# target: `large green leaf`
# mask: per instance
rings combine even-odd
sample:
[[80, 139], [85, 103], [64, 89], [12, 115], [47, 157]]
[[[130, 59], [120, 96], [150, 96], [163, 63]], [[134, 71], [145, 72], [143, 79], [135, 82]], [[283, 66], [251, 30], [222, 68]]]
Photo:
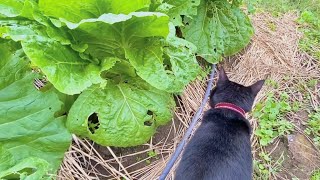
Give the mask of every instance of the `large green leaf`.
[[[76, 40], [83, 43], [88, 46], [85, 52], [96, 58], [102, 58], [108, 56], [115, 56], [123, 59], [127, 58], [132, 65], [137, 70], [137, 74], [143, 79], [156, 88], [170, 92], [181, 92], [186, 84], [193, 80], [199, 72], [199, 67], [194, 56], [195, 50], [194, 46], [190, 43], [184, 40], [175, 37], [175, 30], [173, 24], [171, 27], [171, 34], [168, 38], [167, 42], [164, 42], [164, 37], [167, 37], [169, 29], [168, 26], [168, 17], [160, 13], [132, 13], [128, 15], [113, 15], [111, 14], [103, 15], [97, 19], [88, 19], [75, 24], [66, 21], [67, 26], [72, 30], [71, 33]], [[163, 56], [168, 57], [165, 63]]]
[[[100, 77], [101, 72], [110, 69], [118, 59], [112, 57], [99, 60], [95, 62], [91, 59], [84, 59], [74, 50], [68, 45], [63, 45], [63, 43], [68, 44], [68, 41], [61, 35], [56, 34], [60, 31], [56, 31], [55, 27], [48, 26], [48, 27], [32, 22], [24, 25], [19, 21], [12, 21], [18, 23], [14, 25], [11, 21], [0, 21], [0, 24], [6, 24], [6, 27], [0, 28], [0, 35], [5, 38], [10, 38], [15, 41], [21, 41], [22, 46], [24, 51], [33, 64], [34, 65], [40, 68], [50, 82], [61, 92], [68, 94], [77, 94], [93, 84], [97, 84], [106, 81]], [[47, 32], [51, 33], [52, 37], [49, 39]]]
[[103, 88], [96, 85], [92, 86], [81, 94], [75, 102], [70, 111], [68, 117], [67, 126], [72, 132], [91, 139], [100, 144], [108, 146], [113, 146], [124, 147], [138, 145], [147, 142], [154, 133], [157, 127], [164, 124], [169, 121], [172, 116], [172, 108], [174, 107], [174, 103], [172, 95], [162, 91], [153, 88], [138, 78], [131, 78], [124, 78], [118, 82], [108, 81], [107, 85]]
[[32, 157], [27, 157], [20, 161], [16, 161], [12, 154], [7, 150], [2, 147], [0, 147], [0, 179], [18, 179], [31, 180], [38, 179], [36, 180], [43, 179], [50, 179], [50, 176], [47, 176], [48, 170], [50, 168], [50, 164], [46, 161], [40, 158]]
[[[63, 128], [64, 117], [58, 117], [61, 113], [62, 97], [51, 89], [41, 92], [34, 90], [31, 82], [35, 76], [28, 69], [27, 59], [31, 61], [32, 66], [37, 66], [53, 86], [61, 92], [68, 94], [81, 94], [71, 108], [67, 122], [69, 128], [75, 133], [90, 138], [100, 144], [118, 146], [134, 146], [145, 142], [154, 134], [156, 127], [165, 123], [171, 118], [174, 102], [170, 93], [181, 92], [185, 86], [196, 77], [200, 70], [194, 53], [206, 58], [210, 62], [216, 62], [224, 55], [230, 55], [238, 51], [247, 43], [252, 32], [252, 28], [246, 15], [239, 10], [236, 3], [230, 4], [230, 0], [151, 0], [80, 0], [57, 1], [51, 0], [1, 0], [0, 5], [0, 42], [10, 39], [19, 43], [5, 44], [0, 49], [0, 65], [7, 70], [0, 72], [0, 128], [13, 129], [17, 130], [9, 133], [0, 132], [0, 142], [6, 143], [5, 151], [0, 152], [0, 158], [9, 153], [11, 158], [0, 159], [0, 171], [5, 173], [0, 175], [7, 176], [11, 171], [29, 169], [35, 169], [40, 177], [48, 168], [56, 170], [60, 158], [70, 136]], [[181, 26], [181, 14], [184, 18], [185, 26], [183, 30], [186, 40], [176, 37], [175, 25]], [[156, 12], [140, 12], [147, 10], [157, 11], [157, 8], [167, 14]], [[64, 140], [60, 134], [66, 134]], [[170, 17], [173, 24], [169, 25]], [[9, 141], [4, 137], [14, 139]], [[42, 150], [39, 146], [46, 146]], [[65, 113], [67, 108], [62, 108]], [[57, 145], [52, 147], [52, 142]], [[70, 100], [68, 106], [72, 106]]]
[[253, 29], [249, 19], [238, 7], [230, 3], [226, 0], [202, 0], [198, 8], [198, 14], [192, 19], [186, 17], [185, 25], [182, 29], [184, 36], [188, 41], [193, 42], [197, 46], [198, 50], [198, 55], [206, 59], [207, 61], [215, 63], [219, 61], [223, 55], [228, 56], [238, 52], [246, 45], [248, 44], [253, 33]]
[[[66, 118], [63, 116], [57, 118], [55, 113], [62, 110], [63, 106], [54, 89], [50, 89], [45, 92], [37, 91], [33, 84], [36, 74], [32, 73], [29, 66], [29, 62], [19, 44], [11, 42], [2, 42], [0, 45], [0, 68], [1, 66], [0, 76], [0, 149], [5, 149], [5, 152], [1, 150], [0, 155], [0, 162], [1, 176], [6, 176], [11, 173], [14, 173], [15, 169], [21, 169], [20, 173], [28, 170], [28, 168], [38, 169], [47, 173], [54, 173], [60, 165], [62, 159], [71, 142], [71, 136], [65, 127], [64, 123]], [[2, 153], [10, 154], [10, 159], [5, 158]], [[34, 168], [38, 164], [42, 166]], [[30, 160], [32, 157], [35, 161]], [[25, 166], [24, 169], [19, 167]], [[47, 164], [48, 167], [44, 168]]]
[[122, 1], [116, 0], [80, 0], [82, 1], [76, 0], [61, 1], [53, 0], [39, 0], [39, 8], [43, 11], [45, 15], [57, 18], [62, 18], [72, 22], [79, 22], [83, 19], [93, 18], [97, 18], [103, 14], [107, 13], [122, 14], [128, 14], [135, 11], [146, 7], [150, 5], [150, 0], [120, 0]]
[[[200, 3], [200, 0], [164, 0], [162, 4], [159, 6], [157, 10], [159, 10], [162, 12], [166, 12], [170, 17], [171, 23], [172, 21], [175, 26], [182, 26], [182, 19], [181, 17], [182, 15], [190, 18], [193, 16], [197, 15], [197, 7]], [[163, 11], [163, 9], [166, 9], [162, 6], [168, 7], [168, 10]]]
[[135, 12], [128, 15], [119, 14], [121, 15], [109, 14], [105, 14], [95, 19], [87, 19], [83, 20], [79, 23], [72, 23], [65, 21], [66, 25], [71, 29], [70, 33], [76, 41], [83, 45], [87, 45], [88, 47], [85, 52], [96, 58], [104, 58], [110, 56], [114, 56], [122, 58], [124, 57], [125, 50], [130, 48], [135, 45], [134, 42], [141, 39], [148, 37], [158, 36], [162, 37], [166, 37], [169, 31], [168, 26], [168, 17], [164, 14], [160, 13], [142, 12]]
[[2, 20], [1, 19], [12, 18], [16, 19], [23, 20], [28, 23], [28, 20], [35, 20], [40, 23], [43, 24], [47, 24], [48, 19], [44, 17], [39, 10], [36, 0], [1, 0], [0, 3], [0, 21]]
[[33, 19], [32, 15], [31, 14], [33, 10], [34, 1], [30, 0], [1, 0], [0, 5], [0, 15], [2, 15], [6, 17], [16, 17], [18, 16], [25, 17]]
[[137, 74], [153, 86], [159, 89], [164, 90], [170, 92], [181, 92], [188, 83], [193, 80], [200, 73], [200, 68], [196, 60], [194, 53], [196, 49], [193, 44], [186, 41], [182, 39], [175, 37], [175, 29], [173, 25], [170, 25], [171, 33], [168, 37], [166, 43], [165, 41], [166, 47], [162, 48], [163, 44], [159, 43], [158, 39], [145, 39], [142, 41], [138, 42], [131, 48], [126, 50], [126, 55], [130, 62], [135, 68], [137, 70]]
[[[86, 19], [82, 20], [78, 23], [74, 23], [64, 20], [62, 24], [55, 21], [55, 25], [59, 27], [60, 32], [54, 27], [48, 25], [44, 28], [34, 23], [28, 24], [28, 26], [6, 26], [8, 32], [4, 33], [2, 37], [9, 37], [17, 41], [21, 41], [25, 52], [34, 64], [39, 67], [53, 85], [60, 91], [64, 93], [71, 94], [79, 93], [94, 84], [100, 83], [104, 81], [100, 76], [101, 72], [107, 70], [115, 64], [114, 57], [122, 59], [127, 58], [136, 70], [139, 76], [156, 88], [170, 92], [181, 92], [186, 84], [195, 78], [199, 71], [199, 67], [195, 59], [193, 45], [186, 41], [175, 37], [175, 29], [172, 30], [171, 40], [164, 42], [169, 32], [168, 23], [169, 17], [162, 13], [140, 12], [136, 12], [125, 15], [105, 14], [95, 19]], [[63, 33], [67, 31], [62, 26], [64, 22], [70, 30], [71, 37]], [[72, 44], [70, 49], [67, 38], [72, 39]]]
[[68, 94], [77, 94], [93, 84], [104, 82], [105, 80], [100, 77], [101, 72], [108, 69], [112, 67], [117, 60], [116, 58], [109, 58], [102, 60], [101, 64], [99, 65], [83, 59], [73, 50], [68, 46], [61, 45], [59, 42], [53, 41], [48, 40], [50, 39], [40, 40], [33, 39], [26, 41], [22, 41], [22, 45], [25, 52], [32, 62], [35, 65], [40, 68], [50, 82], [61, 92]]
[[0, 37], [4, 38], [5, 39], [11, 39], [17, 42], [18, 41], [22, 41], [36, 39], [43, 41], [46, 39], [47, 35], [44, 26], [32, 21], [14, 20], [16, 19], [10, 20], [1, 20], [0, 18]]

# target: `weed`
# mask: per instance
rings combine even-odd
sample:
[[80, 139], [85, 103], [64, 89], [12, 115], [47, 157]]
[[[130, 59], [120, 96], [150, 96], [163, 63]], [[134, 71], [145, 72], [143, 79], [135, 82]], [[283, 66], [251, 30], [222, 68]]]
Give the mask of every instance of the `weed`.
[[311, 180], [319, 180], [320, 178], [320, 169], [319, 169], [315, 171], [314, 171], [310, 179]]
[[312, 11], [317, 13], [320, 12], [320, 0], [283, 0], [279, 1], [269, 0], [252, 0], [250, 1], [254, 1], [254, 5], [258, 7], [256, 8], [262, 9], [266, 11], [271, 12], [273, 15], [278, 16], [282, 15], [284, 13], [292, 11], [298, 11], [300, 12], [306, 10]]
[[274, 161], [270, 155], [264, 152], [260, 152], [259, 155], [258, 160], [254, 160], [255, 178], [253, 179], [265, 180], [269, 180], [271, 176], [272, 176], [281, 171], [282, 164], [284, 160], [284, 156], [282, 153], [278, 160]]
[[320, 22], [319, 17], [320, 19], [320, 13], [318, 14], [312, 11], [311, 11], [305, 10], [307, 11], [302, 11], [298, 20], [298, 22], [302, 27], [299, 29], [304, 33], [304, 37], [299, 43], [300, 47], [305, 51], [313, 56], [318, 59], [320, 59], [320, 31], [319, 33], [320, 26]]
[[318, 84], [318, 80], [316, 79], [312, 79], [308, 81], [307, 85], [309, 88], [313, 88]]
[[[262, 11], [266, 11], [270, 12], [274, 16], [280, 16], [284, 13], [291, 11], [300, 13], [300, 16], [298, 22], [301, 26], [300, 30], [304, 33], [304, 38], [301, 39], [299, 43], [300, 48], [316, 58], [320, 60], [320, 30], [319, 32], [320, 26], [320, 0], [283, 0], [279, 1], [269, 0], [252, 0], [255, 6]], [[269, 27], [272, 31], [272, 28], [270, 28], [270, 24], [268, 24]]]
[[151, 162], [150, 158], [151, 159], [152, 158], [159, 159], [158, 155], [155, 151], [151, 150], [152, 151], [148, 151], [147, 156], [148, 154], [148, 158], [145, 162], [148, 164], [152, 163]]
[[269, 179], [269, 175], [270, 173], [267, 168], [266, 165], [267, 164], [263, 164], [265, 163], [258, 161], [260, 160], [254, 160], [254, 165], [255, 175], [256, 177], [254, 179], [268, 180]]
[[269, 23], [268, 21], [268, 27], [271, 31], [275, 32], [277, 28], [275, 23], [270, 21]]
[[279, 100], [276, 99], [273, 94], [269, 94], [265, 102], [263, 103], [258, 103], [255, 108], [253, 112], [253, 116], [259, 120], [259, 124], [258, 128], [255, 133], [259, 137], [259, 141], [261, 146], [265, 146], [269, 144], [277, 137], [288, 133], [293, 130], [293, 126], [290, 122], [285, 119], [285, 114], [293, 109], [295, 110], [299, 109], [297, 103], [293, 103], [293, 105], [290, 105], [289, 100], [288, 102], [289, 97], [287, 93], [284, 92], [280, 94]]
[[153, 158], [159, 159], [158, 158], [157, 153], [154, 151], [152, 150], [148, 152], [148, 157]]
[[318, 109], [314, 112], [309, 114], [309, 118], [307, 124], [307, 128], [305, 129], [305, 133], [313, 136], [313, 140], [316, 146], [320, 147], [320, 109]]
[[300, 108], [301, 107], [301, 103], [297, 101], [294, 101], [292, 104], [292, 110], [295, 112], [297, 112]]
[[266, 81], [266, 85], [274, 88], [277, 89], [279, 86], [278, 82], [274, 81], [276, 80], [271, 79], [267, 79]]
[[137, 162], [141, 161], [142, 158], [137, 156], [136, 159]]

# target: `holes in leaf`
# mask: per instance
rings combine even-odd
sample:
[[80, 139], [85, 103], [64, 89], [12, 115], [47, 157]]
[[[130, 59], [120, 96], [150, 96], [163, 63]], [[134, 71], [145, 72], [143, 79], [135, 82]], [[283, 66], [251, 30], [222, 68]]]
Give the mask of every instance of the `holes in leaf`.
[[168, 70], [170, 73], [172, 70], [170, 65], [165, 65], [165, 69], [167, 72], [168, 74]]
[[195, 3], [195, 1], [190, 1], [193, 3]]
[[[147, 126], [152, 126], [153, 122], [153, 117], [151, 119], [144, 122], [144, 125]], [[152, 116], [153, 116], [153, 115], [154, 113], [150, 110], [148, 110], [147, 113], [147, 115]]]
[[176, 36], [180, 38], [184, 37], [183, 36], [181, 29], [179, 27], [175, 27], [176, 32]]
[[1, 179], [20, 179], [19, 177], [23, 174], [25, 176], [30, 176], [34, 174], [36, 174], [34, 173], [38, 170], [35, 168], [23, 168], [23, 169], [16, 171], [18, 172], [12, 173], [3, 177], [2, 175]]
[[94, 134], [95, 132], [99, 127], [100, 123], [98, 118], [98, 114], [96, 113], [94, 113], [90, 115], [88, 119], [88, 127], [91, 133]]
[[214, 52], [217, 52], [217, 50], [218, 49], [214, 48]]
[[33, 81], [34, 87], [38, 90], [39, 90], [44, 87], [47, 83], [47, 80], [45, 78], [41, 79], [36, 78], [35, 80], [34, 78], [34, 83]]
[[149, 121], [145, 121], [144, 124], [146, 126], [152, 126], [153, 122], [152, 123], [149, 119]]
[[153, 114], [153, 112], [149, 110], [148, 109], [147, 114], [152, 116]]
[[170, 57], [166, 54], [163, 55], [164, 59], [163, 64], [164, 62], [164, 68], [167, 74], [173, 74], [172, 67], [172, 65], [170, 61]]

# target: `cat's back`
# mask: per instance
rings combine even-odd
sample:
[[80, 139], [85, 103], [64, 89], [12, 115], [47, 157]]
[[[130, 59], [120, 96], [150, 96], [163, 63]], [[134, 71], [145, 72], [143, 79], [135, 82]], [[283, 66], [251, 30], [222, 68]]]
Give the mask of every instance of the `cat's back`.
[[251, 179], [252, 166], [252, 162], [249, 133], [247, 131], [246, 123], [241, 122], [241, 120], [227, 119], [217, 112], [217, 110], [212, 109], [205, 113], [207, 114], [203, 117], [203, 121], [202, 123], [186, 147], [182, 156], [179, 166], [176, 171], [176, 175], [175, 179], [180, 180], [206, 179], [225, 180], [244, 180]]

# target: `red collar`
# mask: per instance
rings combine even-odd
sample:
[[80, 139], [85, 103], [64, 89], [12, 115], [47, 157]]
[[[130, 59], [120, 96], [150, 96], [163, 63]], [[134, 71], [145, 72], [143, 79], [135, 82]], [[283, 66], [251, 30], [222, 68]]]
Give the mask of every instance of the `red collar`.
[[234, 111], [240, 114], [245, 118], [245, 111], [240, 107], [236, 105], [231, 103], [222, 102], [217, 104], [216, 104], [214, 108], [225, 109], [229, 109]]

